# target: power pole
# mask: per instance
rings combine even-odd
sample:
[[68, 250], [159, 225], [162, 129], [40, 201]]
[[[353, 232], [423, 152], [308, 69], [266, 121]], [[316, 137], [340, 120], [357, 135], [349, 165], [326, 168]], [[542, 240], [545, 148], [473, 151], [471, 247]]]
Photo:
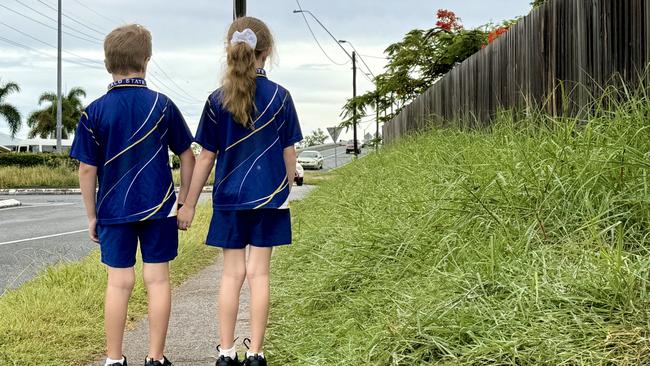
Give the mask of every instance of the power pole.
[[380, 100], [378, 92], [378, 88], [376, 88], [377, 92], [376, 97], [376, 101], [375, 99], [376, 105], [375, 109], [376, 111], [376, 127], [375, 144], [376, 150], [378, 150], [379, 144], [379, 116], [380, 118], [379, 106]]
[[57, 66], [57, 102], [56, 125], [56, 135], [57, 143], [56, 147], [57, 153], [62, 153], [62, 81], [62, 0], [58, 0], [58, 43]]
[[233, 6], [233, 20], [237, 19], [238, 18], [246, 16], [246, 0], [232, 0], [234, 1]]
[[356, 92], [357, 88], [356, 87], [356, 75], [357, 71], [356, 64], [356, 53], [354, 50], [352, 53], [353, 81], [353, 127], [354, 135], [353, 133], [354, 145], [354, 152], [355, 156], [358, 156], [358, 151], [357, 130], [357, 111]]

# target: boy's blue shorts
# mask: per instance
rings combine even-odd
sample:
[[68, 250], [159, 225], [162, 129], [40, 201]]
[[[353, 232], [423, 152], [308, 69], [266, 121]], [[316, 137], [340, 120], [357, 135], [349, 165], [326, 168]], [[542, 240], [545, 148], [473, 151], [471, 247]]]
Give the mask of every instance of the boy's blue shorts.
[[168, 218], [110, 225], [97, 225], [97, 233], [99, 238], [101, 250], [101, 261], [109, 267], [118, 268], [129, 268], [135, 266], [137, 246], [139, 240], [143, 263], [163, 263], [171, 261], [177, 256], [178, 248], [178, 233], [176, 216]]
[[241, 249], [249, 245], [257, 247], [270, 247], [290, 244], [292, 240], [291, 227], [291, 217], [289, 209], [261, 209], [257, 210], [214, 210], [206, 242], [207, 245], [229, 249]]

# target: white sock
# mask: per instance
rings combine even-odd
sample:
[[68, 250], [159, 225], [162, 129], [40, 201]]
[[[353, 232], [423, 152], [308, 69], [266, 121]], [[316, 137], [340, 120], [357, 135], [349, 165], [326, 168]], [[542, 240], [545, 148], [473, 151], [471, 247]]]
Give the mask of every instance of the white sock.
[[259, 357], [264, 358], [264, 353], [262, 352], [255, 353], [247, 351], [246, 354], [246, 358], [253, 356], [255, 356], [257, 354]]
[[234, 345], [229, 349], [221, 349], [219, 352], [219, 357], [223, 356], [226, 357], [230, 357], [231, 359], [235, 359], [236, 355], [237, 357], [236, 350], [236, 346]]
[[118, 360], [114, 360], [107, 357], [105, 364], [105, 366], [111, 365], [117, 363], [119, 363], [123, 365], [125, 361], [125, 359], [123, 356], [122, 358]]

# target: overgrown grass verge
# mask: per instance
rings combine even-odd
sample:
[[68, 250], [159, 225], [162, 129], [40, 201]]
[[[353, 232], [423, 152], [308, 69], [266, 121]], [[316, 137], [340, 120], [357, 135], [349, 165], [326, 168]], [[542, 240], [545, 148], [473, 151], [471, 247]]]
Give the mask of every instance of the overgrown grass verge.
[[43, 165], [28, 167], [6, 166], [0, 168], [0, 189], [19, 188], [76, 188], [79, 186], [78, 181], [78, 175], [77, 170], [70, 167], [63, 166], [57, 167], [50, 167]]
[[324, 182], [306, 200], [294, 203], [294, 244], [274, 255], [273, 300], [267, 351], [273, 364], [300, 365], [628, 365], [650, 365], [650, 260], [648, 242], [650, 234], [650, 135], [648, 100], [643, 99], [625, 103], [586, 124], [572, 120], [552, 120], [545, 117], [517, 122], [501, 120], [489, 131], [436, 130], [406, 139], [338, 170], [335, 178]]
[[[79, 262], [59, 265], [49, 268], [36, 278], [15, 290], [9, 291], [0, 298], [0, 365], [85, 365], [104, 350], [103, 306], [106, 277], [105, 267], [100, 263], [98, 252], [96, 252]], [[196, 229], [188, 232], [182, 232], [180, 236], [181, 243], [178, 258], [172, 262], [172, 280], [175, 286], [214, 261], [217, 251], [209, 248], [203, 244], [208, 227], [211, 211], [209, 203], [203, 205], [197, 210]], [[138, 280], [131, 299], [128, 318], [132, 322], [141, 318], [146, 312], [146, 295], [141, 279], [141, 265], [137, 265]]]

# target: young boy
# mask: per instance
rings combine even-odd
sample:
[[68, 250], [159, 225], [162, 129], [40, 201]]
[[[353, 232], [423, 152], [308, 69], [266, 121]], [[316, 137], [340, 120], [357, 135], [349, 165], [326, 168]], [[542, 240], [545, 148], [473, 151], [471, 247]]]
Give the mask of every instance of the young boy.
[[[80, 161], [79, 176], [81, 190], [89, 221], [89, 233], [91, 240], [100, 243], [101, 259], [108, 269], [108, 282], [105, 301], [105, 329], [107, 341], [107, 366], [128, 366], [122, 351], [122, 346], [128, 303], [135, 281], [134, 267], [138, 241], [142, 252], [144, 282], [148, 293], [149, 349], [145, 362], [145, 366], [167, 366], [172, 364], [163, 355], [171, 305], [171, 295], [168, 263], [176, 257], [178, 246], [176, 211], [186, 197], [195, 161], [191, 146], [193, 138], [180, 112], [171, 100], [164, 95], [148, 89], [145, 80], [147, 66], [152, 54], [151, 32], [139, 25], [128, 25], [117, 28], [106, 37], [104, 45], [106, 69], [114, 78], [106, 94], [88, 106], [80, 119], [70, 156]], [[169, 163], [168, 148], [181, 157], [181, 187], [177, 201]], [[97, 179], [100, 187], [95, 195]]]

